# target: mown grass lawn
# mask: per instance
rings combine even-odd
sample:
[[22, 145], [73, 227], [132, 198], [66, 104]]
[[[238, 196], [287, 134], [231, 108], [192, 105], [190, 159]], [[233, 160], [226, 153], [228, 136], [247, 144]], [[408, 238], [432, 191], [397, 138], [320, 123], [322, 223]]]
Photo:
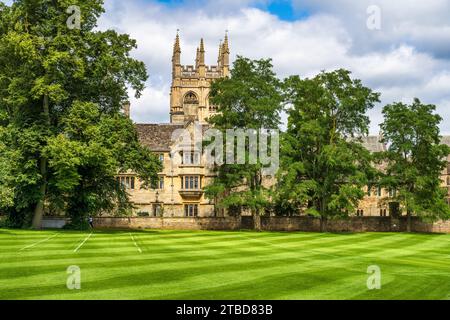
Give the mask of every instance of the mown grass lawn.
[[[7, 299], [450, 299], [450, 235], [437, 235], [390, 233], [333, 234], [305, 233], [225, 232], [190, 231], [107, 231], [83, 232], [53, 231], [33, 231], [0, 229], [0, 299]], [[368, 276], [367, 267], [375, 264], [381, 268], [381, 280], [382, 286], [380, 290], [368, 290], [366, 283]], [[68, 275], [66, 271], [71, 264], [81, 268], [81, 290], [68, 290], [66, 284]]]

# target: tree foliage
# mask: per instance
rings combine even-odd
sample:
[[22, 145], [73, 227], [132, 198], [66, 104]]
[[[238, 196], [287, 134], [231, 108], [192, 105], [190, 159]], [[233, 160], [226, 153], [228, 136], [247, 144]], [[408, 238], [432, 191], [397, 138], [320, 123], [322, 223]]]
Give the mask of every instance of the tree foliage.
[[441, 144], [441, 138], [438, 125], [443, 119], [435, 113], [435, 106], [421, 103], [419, 99], [415, 99], [410, 106], [403, 103], [395, 103], [387, 105], [383, 108], [384, 121], [381, 126], [385, 142], [388, 146], [388, 150], [382, 155], [382, 159], [387, 165], [381, 182], [388, 188], [396, 190], [396, 199], [402, 206], [409, 216], [413, 214], [431, 220], [450, 218], [450, 210], [446, 200], [447, 189], [441, 186], [441, 175], [447, 164], [447, 159], [450, 149], [447, 145]]
[[[130, 120], [119, 117], [121, 106], [128, 100], [127, 87], [134, 89], [136, 97], [140, 96], [147, 76], [144, 64], [130, 57], [130, 51], [136, 47], [136, 42], [127, 35], [119, 34], [112, 30], [102, 31], [95, 30], [98, 17], [103, 13], [103, 3], [99, 0], [86, 1], [76, 0], [17, 0], [10, 7], [2, 4], [0, 10], [0, 109], [2, 134], [7, 137], [2, 148], [8, 150], [0, 154], [0, 169], [8, 174], [0, 180], [2, 192], [12, 193], [13, 202], [3, 203], [3, 208], [12, 216], [20, 217], [18, 224], [29, 221], [34, 214], [34, 226], [39, 227], [44, 205], [59, 205], [58, 195], [76, 190], [87, 196], [95, 212], [111, 204], [112, 194], [120, 195], [114, 179], [114, 165], [121, 164], [116, 169], [134, 168], [146, 179], [157, 169], [156, 158], [137, 145], [137, 136]], [[71, 5], [77, 5], [81, 12], [80, 30], [68, 28], [67, 21], [70, 15], [66, 11]], [[2, 165], [11, 154], [17, 162], [8, 166]], [[76, 207], [69, 205], [75, 196], [64, 205], [75, 215]], [[102, 132], [110, 134], [108, 139], [99, 140], [97, 134]], [[83, 185], [87, 181], [98, 183], [96, 187]], [[153, 171], [144, 173], [144, 167]], [[79, 130], [81, 135], [75, 134], [73, 130]], [[144, 159], [148, 164], [139, 164]], [[130, 129], [130, 133], [125, 133], [124, 129]]]
[[290, 213], [297, 212], [303, 209], [309, 214], [326, 218], [336, 216], [345, 216], [352, 212], [364, 195], [363, 188], [370, 176], [376, 174], [371, 165], [370, 152], [363, 147], [358, 137], [368, 134], [369, 119], [365, 113], [378, 101], [379, 94], [362, 85], [361, 80], [351, 79], [349, 71], [341, 69], [331, 72], [324, 72], [311, 79], [302, 79], [296, 75], [285, 80], [285, 97], [288, 104], [288, 127], [281, 144], [281, 169], [279, 173], [276, 200], [278, 211]]
[[[218, 107], [218, 114], [211, 118], [210, 122], [213, 127], [220, 130], [225, 134], [227, 129], [278, 129], [280, 122], [280, 112], [282, 108], [282, 98], [280, 88], [280, 82], [273, 71], [271, 60], [252, 60], [239, 56], [234, 63], [230, 77], [217, 80], [212, 84], [210, 96], [212, 104]], [[247, 142], [245, 150], [245, 164], [225, 164], [217, 168], [218, 175], [213, 184], [206, 188], [207, 196], [217, 200], [218, 207], [227, 209], [231, 212], [239, 212], [243, 209], [249, 210], [255, 215], [259, 215], [260, 211], [267, 205], [270, 196], [269, 191], [262, 183], [262, 165], [260, 161], [255, 164], [249, 164], [249, 148]]]

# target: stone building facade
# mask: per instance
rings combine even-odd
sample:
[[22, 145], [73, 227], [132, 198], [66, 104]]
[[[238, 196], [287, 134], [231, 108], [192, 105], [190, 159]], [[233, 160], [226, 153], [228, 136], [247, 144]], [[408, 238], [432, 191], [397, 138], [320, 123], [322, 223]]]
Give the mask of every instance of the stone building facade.
[[[389, 199], [395, 196], [396, 190], [388, 190], [375, 185], [365, 187], [366, 195], [360, 203], [356, 213], [357, 216], [389, 216], [399, 209], [397, 204]], [[363, 139], [363, 144], [370, 152], [380, 152], [386, 150], [386, 145], [380, 142], [381, 138], [380, 136], [370, 136]], [[443, 171], [441, 176], [442, 186], [446, 188], [448, 196], [447, 202], [450, 206], [450, 165], [449, 163]], [[442, 143], [450, 146], [450, 136], [443, 136], [441, 142]], [[450, 156], [446, 159], [450, 164]]]
[[217, 65], [209, 66], [205, 64], [205, 48], [203, 39], [201, 39], [199, 47], [197, 49], [195, 65], [181, 65], [181, 53], [179, 36], [177, 34], [173, 50], [172, 65], [172, 83], [170, 97], [170, 117], [171, 123], [180, 124], [193, 120], [206, 124], [209, 117], [216, 112], [216, 108], [209, 103], [209, 90], [211, 82], [218, 78], [227, 77], [229, 74], [229, 58], [230, 54], [228, 38], [226, 34], [224, 42], [220, 44], [218, 56]]
[[196, 127], [201, 126], [203, 131], [208, 128], [207, 119], [216, 112], [216, 108], [209, 102], [210, 83], [216, 79], [229, 76], [229, 59], [230, 53], [228, 36], [225, 35], [224, 41], [220, 43], [217, 64], [212, 66], [205, 64], [205, 46], [202, 38], [197, 49], [195, 65], [181, 65], [181, 51], [179, 34], [177, 35], [173, 49], [172, 66], [172, 82], [170, 96], [170, 124], [135, 124], [142, 144], [149, 147], [153, 152], [157, 153], [164, 166], [163, 171], [159, 173], [159, 183], [151, 188], [141, 188], [141, 183], [132, 173], [119, 176], [120, 180], [127, 186], [132, 202], [136, 208], [136, 215], [174, 217], [205, 217], [220, 216], [224, 214], [215, 210], [211, 202], [204, 197], [203, 187], [209, 183], [214, 176], [212, 170], [206, 166], [204, 156], [195, 150], [187, 152], [179, 152], [180, 161], [173, 161], [173, 153], [177, 132], [187, 128], [194, 141]]
[[[218, 217], [226, 215], [221, 211], [216, 211], [212, 202], [205, 197], [203, 189], [214, 177], [213, 171], [205, 165], [205, 160], [203, 154], [194, 152], [180, 152], [180, 161], [173, 161], [173, 151], [178, 131], [187, 129], [191, 136], [195, 135], [196, 125], [201, 125], [203, 132], [208, 128], [208, 118], [216, 113], [217, 109], [209, 103], [209, 94], [211, 82], [219, 78], [229, 76], [230, 70], [229, 62], [230, 58], [229, 40], [227, 35], [219, 47], [217, 65], [209, 66], [205, 64], [205, 47], [203, 38], [197, 50], [195, 65], [181, 65], [181, 51], [179, 34], [177, 35], [173, 49], [172, 66], [172, 82], [170, 96], [170, 123], [162, 124], [135, 124], [141, 143], [157, 153], [164, 167], [163, 171], [159, 173], [159, 182], [151, 188], [142, 188], [140, 180], [132, 173], [124, 174], [119, 177], [120, 181], [126, 185], [132, 202], [136, 208], [134, 213], [139, 216], [164, 217]], [[355, 216], [389, 216], [393, 208], [390, 204], [389, 199], [393, 194], [393, 190], [386, 190], [375, 185], [365, 188], [366, 195], [355, 212]], [[363, 144], [370, 152], [377, 152], [386, 150], [386, 146], [380, 142], [380, 136], [370, 136], [363, 139]], [[450, 195], [450, 165], [442, 176], [443, 185], [448, 186]], [[443, 142], [450, 145], [450, 137], [444, 137]], [[130, 106], [126, 105], [123, 111], [129, 115]]]
[[[389, 203], [389, 199], [391, 195], [389, 191], [376, 185], [372, 185], [364, 187], [365, 196], [361, 202], [360, 200], [359, 206], [356, 212], [356, 216], [389, 216], [390, 212]], [[369, 136], [364, 138], [363, 139], [363, 146], [367, 149], [372, 152], [381, 152], [386, 151], [386, 146], [380, 141], [382, 137], [378, 136]]]

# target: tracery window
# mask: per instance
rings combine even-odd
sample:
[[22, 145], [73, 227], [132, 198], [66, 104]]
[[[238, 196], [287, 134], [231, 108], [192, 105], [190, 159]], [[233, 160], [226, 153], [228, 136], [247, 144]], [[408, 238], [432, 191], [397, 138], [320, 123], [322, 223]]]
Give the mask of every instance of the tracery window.
[[184, 104], [199, 104], [199, 101], [195, 93], [193, 92], [188, 92], [184, 97]]

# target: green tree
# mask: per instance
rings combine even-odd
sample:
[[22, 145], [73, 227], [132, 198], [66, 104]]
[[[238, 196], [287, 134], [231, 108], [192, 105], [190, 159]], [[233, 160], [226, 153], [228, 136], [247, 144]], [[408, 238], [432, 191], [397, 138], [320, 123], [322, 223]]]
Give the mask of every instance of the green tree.
[[[278, 129], [280, 122], [280, 112], [282, 108], [282, 98], [280, 88], [280, 82], [273, 71], [271, 60], [252, 60], [239, 56], [234, 63], [230, 77], [217, 80], [212, 84], [210, 96], [212, 104], [218, 107], [218, 114], [210, 118], [211, 125], [225, 134], [227, 129], [252, 129], [256, 130], [263, 129]], [[231, 212], [240, 212], [243, 208], [251, 211], [255, 219], [255, 228], [259, 228], [259, 218], [261, 211], [267, 204], [270, 198], [269, 191], [263, 184], [263, 164], [258, 160], [256, 164], [250, 164], [249, 144], [247, 140], [245, 147], [245, 164], [225, 164], [217, 168], [217, 177], [212, 184], [206, 188], [206, 194], [209, 198], [216, 199], [218, 208], [225, 208]], [[236, 141], [228, 142], [235, 145]]]
[[96, 104], [75, 102], [68, 115], [61, 119], [62, 132], [56, 136], [49, 139], [43, 154], [49, 159], [49, 168], [54, 178], [49, 181], [49, 187], [50, 203], [58, 210], [62, 210], [68, 213], [74, 226], [82, 226], [86, 221], [86, 217], [103, 211], [123, 213], [131, 209], [125, 189], [115, 179], [116, 172], [126, 172], [130, 170], [137, 172], [146, 184], [157, 180], [157, 172], [161, 170], [161, 165], [154, 155], [139, 143], [136, 132], [131, 121], [120, 113], [112, 116], [101, 114]]
[[288, 127], [281, 143], [281, 169], [279, 173], [276, 197], [277, 208], [283, 212], [294, 213], [306, 208], [306, 213], [321, 217], [323, 231], [326, 226], [326, 220], [331, 217], [346, 216], [353, 211], [364, 195], [362, 188], [367, 184], [368, 178], [376, 173], [371, 164], [371, 155], [361, 144], [358, 137], [368, 134], [369, 119], [365, 113], [379, 100], [379, 94], [362, 85], [360, 80], [351, 79], [349, 71], [341, 69], [331, 72], [324, 72], [311, 79], [301, 79], [296, 75], [285, 80], [285, 92], [288, 116]]
[[386, 165], [383, 179], [381, 181], [385, 186], [396, 191], [396, 199], [406, 212], [408, 221], [407, 226], [409, 232], [411, 229], [411, 216], [416, 215], [429, 220], [446, 219], [450, 218], [450, 209], [446, 202], [447, 190], [441, 186], [441, 174], [447, 164], [447, 157], [450, 152], [449, 146], [441, 144], [440, 130], [438, 126], [442, 119], [435, 111], [435, 105], [422, 104], [417, 97], [410, 106], [399, 102], [387, 105], [383, 108], [384, 122], [380, 125], [384, 137], [384, 141], [388, 146], [388, 150], [382, 155]]
[[[58, 186], [54, 179], [61, 179], [61, 172], [48, 165], [56, 161], [49, 145], [67, 129], [67, 125], [64, 121], [77, 103], [93, 103], [101, 117], [115, 119], [124, 102], [128, 100], [127, 87], [131, 87], [135, 92], [136, 98], [140, 96], [147, 76], [144, 64], [130, 57], [130, 53], [136, 46], [136, 42], [127, 35], [118, 34], [113, 30], [101, 31], [95, 30], [98, 17], [103, 13], [103, 0], [86, 1], [78, 0], [17, 0], [10, 7], [0, 3], [0, 112], [3, 116], [2, 126], [10, 138], [5, 148], [14, 153], [19, 161], [10, 170], [15, 178], [6, 185], [14, 186], [14, 207], [9, 211], [11, 215], [22, 217], [25, 221], [32, 216], [34, 228], [39, 228], [46, 201], [56, 201], [49, 186]], [[77, 11], [67, 11], [75, 5], [81, 14], [79, 28], [67, 24]], [[112, 183], [112, 170], [105, 171], [103, 178]], [[135, 133], [129, 143], [135, 147], [137, 138]], [[78, 173], [86, 179], [89, 172]], [[117, 157], [110, 152], [103, 157]], [[85, 188], [82, 184], [77, 184], [77, 190]], [[139, 154], [143, 150], [136, 150], [130, 154]], [[129, 129], [134, 132], [129, 120]], [[99, 194], [105, 191], [99, 188]], [[73, 145], [67, 144], [68, 149]], [[73, 151], [65, 150], [68, 154]], [[73, 172], [67, 168], [67, 172]]]
[[13, 153], [7, 148], [6, 141], [9, 139], [7, 130], [0, 125], [0, 215], [3, 213], [1, 209], [6, 209], [12, 207], [14, 204], [14, 193], [12, 169], [12, 165], [16, 160]]

